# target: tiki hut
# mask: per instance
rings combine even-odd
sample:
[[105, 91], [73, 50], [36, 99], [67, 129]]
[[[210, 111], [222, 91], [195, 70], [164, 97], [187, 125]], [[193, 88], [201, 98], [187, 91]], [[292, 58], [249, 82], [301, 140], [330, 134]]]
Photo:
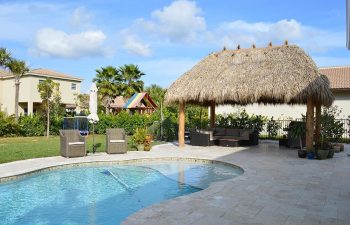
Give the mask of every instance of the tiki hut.
[[[316, 115], [320, 114], [321, 105], [330, 106], [334, 99], [332, 92], [330, 91], [328, 78], [318, 73], [318, 69], [313, 60], [300, 48], [294, 45], [290, 45], [286, 42], [284, 46], [269, 46], [265, 48], [258, 48], [242, 49], [239, 47], [235, 50], [227, 50], [225, 47], [222, 51], [210, 54], [202, 60], [191, 69], [174, 82], [167, 91], [165, 98], [165, 103], [179, 103], [179, 145], [183, 147], [184, 143], [182, 132], [184, 132], [184, 115], [185, 103], [197, 104], [199, 105], [210, 106], [211, 113], [211, 126], [214, 126], [215, 118], [215, 105], [222, 104], [236, 104], [243, 105], [255, 103], [272, 104], [307, 104], [307, 124], [308, 128], [307, 135], [307, 148], [312, 148], [313, 138], [313, 124], [314, 106], [316, 106]], [[316, 133], [318, 137], [319, 131], [319, 118], [317, 118]]]

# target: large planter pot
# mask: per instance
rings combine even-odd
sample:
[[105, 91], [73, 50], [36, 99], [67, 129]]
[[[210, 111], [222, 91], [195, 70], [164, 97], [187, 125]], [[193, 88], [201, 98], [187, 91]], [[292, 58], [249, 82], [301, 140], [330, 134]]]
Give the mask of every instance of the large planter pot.
[[307, 155], [307, 159], [312, 160], [316, 157], [315, 156], [314, 152], [308, 152]]
[[150, 151], [151, 147], [151, 145], [145, 145], [144, 147], [144, 151]]
[[320, 149], [316, 151], [317, 155], [317, 158], [321, 160], [329, 158], [328, 157], [328, 155], [330, 150], [328, 149]]
[[330, 149], [328, 154], [327, 158], [333, 158], [335, 152], [334, 149]]
[[305, 150], [300, 150], [299, 148], [298, 153], [298, 157], [301, 158], [306, 158], [307, 154], [307, 151]]
[[144, 145], [143, 144], [139, 144], [138, 146], [137, 144], [137, 150], [139, 151], [143, 151], [144, 149]]
[[340, 144], [338, 143], [333, 145], [333, 150], [334, 148], [335, 153], [340, 153], [338, 152], [344, 151], [344, 144]]

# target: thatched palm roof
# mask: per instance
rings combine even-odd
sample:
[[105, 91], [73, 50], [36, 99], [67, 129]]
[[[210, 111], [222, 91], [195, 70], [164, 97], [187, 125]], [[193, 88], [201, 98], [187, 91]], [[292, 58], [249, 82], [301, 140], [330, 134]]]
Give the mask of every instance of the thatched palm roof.
[[166, 93], [165, 100], [168, 103], [186, 102], [204, 105], [209, 105], [213, 100], [217, 104], [232, 104], [269, 103], [305, 104], [309, 96], [323, 105], [330, 106], [334, 98], [332, 93], [329, 88], [329, 82], [327, 77], [319, 74], [317, 67], [312, 59], [299, 47], [292, 45], [284, 45], [272, 47], [229, 50], [224, 49], [220, 52], [210, 54], [202, 60], [190, 70], [184, 74], [170, 86]]

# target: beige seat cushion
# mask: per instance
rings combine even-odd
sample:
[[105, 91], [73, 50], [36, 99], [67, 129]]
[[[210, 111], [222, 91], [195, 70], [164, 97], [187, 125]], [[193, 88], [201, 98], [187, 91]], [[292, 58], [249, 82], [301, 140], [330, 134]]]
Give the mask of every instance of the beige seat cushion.
[[110, 140], [110, 143], [121, 143], [125, 142], [125, 140]]
[[84, 142], [70, 142], [67, 144], [72, 145], [84, 145]]

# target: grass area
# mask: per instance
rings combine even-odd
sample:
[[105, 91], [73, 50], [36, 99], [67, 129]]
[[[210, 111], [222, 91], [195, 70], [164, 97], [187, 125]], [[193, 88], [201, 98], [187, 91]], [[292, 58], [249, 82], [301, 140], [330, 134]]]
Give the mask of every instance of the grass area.
[[[56, 156], [60, 155], [60, 143], [59, 136], [53, 136], [48, 138], [44, 137], [18, 137], [4, 138], [0, 138], [0, 163], [4, 163], [14, 161], [35, 158], [45, 157]], [[98, 147], [96, 152], [104, 152], [106, 139], [105, 135], [95, 135], [95, 143]], [[92, 135], [87, 137], [88, 151], [92, 153], [92, 145], [93, 139]], [[128, 151], [136, 150], [136, 149], [128, 143]], [[157, 142], [157, 141], [152, 144], [157, 145], [165, 142]]]

